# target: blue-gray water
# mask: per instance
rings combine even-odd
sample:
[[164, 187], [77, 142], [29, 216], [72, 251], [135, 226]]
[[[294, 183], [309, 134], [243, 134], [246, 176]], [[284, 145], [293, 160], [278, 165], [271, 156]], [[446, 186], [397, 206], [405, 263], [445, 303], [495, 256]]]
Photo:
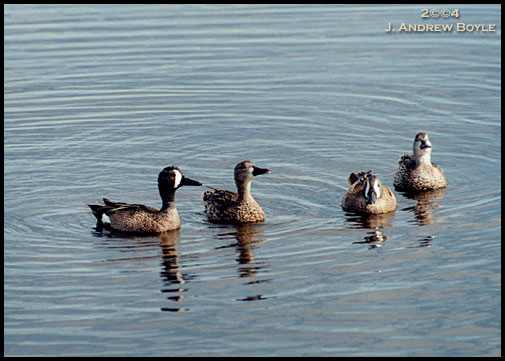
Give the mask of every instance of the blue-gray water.
[[[5, 5], [4, 27], [4, 354], [8, 356], [57, 356], [297, 356], [494, 356], [501, 355], [501, 7], [497, 5], [458, 5], [460, 18], [421, 19], [421, 10], [427, 6], [259, 5]], [[251, 191], [268, 216], [263, 225], [237, 227], [207, 223], [200, 198], [203, 187], [182, 187], [175, 196], [183, 227], [161, 237], [112, 237], [94, 231], [95, 222], [87, 204], [101, 202], [101, 198], [160, 206], [156, 180], [160, 169], [177, 164], [187, 176], [212, 186], [234, 189], [233, 166], [245, 158], [273, 171], [254, 180]], [[414, 137], [418, 131], [427, 131], [433, 144], [433, 161], [443, 168], [450, 184], [445, 192], [414, 200], [396, 192], [398, 206], [394, 215], [367, 220], [345, 213], [340, 206], [350, 172], [372, 169], [390, 188], [400, 155], [411, 151]], [[496, 24], [497, 32], [385, 33], [386, 24], [418, 24], [470, 23]]]

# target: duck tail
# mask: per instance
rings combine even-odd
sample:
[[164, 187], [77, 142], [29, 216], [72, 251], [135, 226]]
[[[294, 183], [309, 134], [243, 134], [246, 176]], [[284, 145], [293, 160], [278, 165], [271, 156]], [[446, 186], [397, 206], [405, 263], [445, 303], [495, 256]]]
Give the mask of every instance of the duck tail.
[[103, 206], [97, 205], [88, 205], [90, 208], [94, 216], [95, 216], [99, 221], [101, 217], [101, 213], [103, 213], [104, 212], [100, 212], [100, 208], [103, 208]]

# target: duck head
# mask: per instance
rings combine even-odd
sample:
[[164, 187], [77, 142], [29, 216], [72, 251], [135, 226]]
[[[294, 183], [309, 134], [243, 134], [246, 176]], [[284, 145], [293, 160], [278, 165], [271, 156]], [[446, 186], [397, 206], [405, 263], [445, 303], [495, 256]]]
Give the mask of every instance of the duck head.
[[432, 145], [427, 134], [423, 132], [421, 132], [416, 135], [413, 146], [413, 150], [414, 158], [420, 163], [431, 162], [431, 157]]
[[191, 186], [201, 186], [202, 183], [191, 179], [184, 176], [183, 172], [178, 167], [174, 166], [170, 166], [163, 169], [160, 173], [158, 179], [158, 185], [160, 193], [167, 193], [174, 192], [179, 188], [186, 185]]
[[374, 204], [381, 195], [381, 187], [382, 185], [380, 181], [377, 176], [373, 175], [369, 175], [371, 176], [366, 177], [364, 181], [365, 182], [363, 190], [363, 195], [365, 199], [367, 204]]
[[234, 177], [236, 185], [239, 191], [249, 189], [250, 182], [258, 175], [267, 174], [272, 173], [269, 169], [257, 167], [253, 162], [249, 161], [242, 161], [235, 166], [234, 173]]

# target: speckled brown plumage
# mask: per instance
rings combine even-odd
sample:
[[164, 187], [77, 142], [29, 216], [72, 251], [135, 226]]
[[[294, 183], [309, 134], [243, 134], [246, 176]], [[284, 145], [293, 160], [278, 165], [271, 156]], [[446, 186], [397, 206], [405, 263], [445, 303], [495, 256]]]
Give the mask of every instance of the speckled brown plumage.
[[104, 210], [110, 221], [110, 228], [121, 231], [126, 232], [159, 233], [180, 228], [180, 219], [174, 203], [166, 209], [162, 210], [147, 206], [138, 204], [128, 204], [120, 202], [113, 202], [105, 198], [104, 200], [106, 210]]
[[178, 167], [167, 167], [159, 173], [158, 182], [158, 186], [162, 202], [162, 206], [160, 210], [155, 208], [139, 204], [129, 204], [122, 202], [113, 202], [103, 197], [104, 205], [88, 205], [97, 219], [97, 229], [108, 229], [125, 232], [146, 233], [160, 233], [180, 228], [180, 219], [175, 204], [175, 191], [180, 187], [184, 185], [191, 185], [196, 186], [202, 184], [184, 176]]
[[202, 194], [202, 199], [205, 203], [205, 210], [210, 221], [218, 223], [257, 223], [264, 222], [266, 217], [262, 209], [252, 196], [246, 199], [238, 200], [238, 193], [224, 190], [217, 190], [213, 191], [207, 191]]
[[409, 154], [405, 154], [401, 156], [398, 162], [399, 166], [394, 178], [393, 184], [397, 191], [414, 192], [441, 189], [447, 187], [447, 181], [441, 168], [435, 164], [431, 162], [431, 153], [432, 147], [427, 134], [422, 132], [416, 135], [413, 147], [413, 157]]
[[235, 166], [235, 182], [239, 193], [213, 188], [215, 191], [205, 191], [202, 195], [202, 199], [205, 204], [205, 210], [209, 220], [216, 223], [234, 223], [239, 224], [264, 222], [266, 217], [262, 209], [252, 196], [250, 192], [250, 184], [253, 178], [257, 175], [270, 173], [270, 170], [257, 167], [251, 161], [244, 161]]
[[[379, 214], [393, 212], [396, 208], [396, 200], [394, 195], [391, 190], [380, 181], [371, 171], [365, 172], [361, 172], [357, 174], [351, 173], [348, 179], [350, 186], [350, 188], [342, 198], [341, 203], [342, 208], [347, 211], [365, 214]], [[367, 195], [375, 190], [373, 184], [380, 193], [377, 197], [371, 197]]]

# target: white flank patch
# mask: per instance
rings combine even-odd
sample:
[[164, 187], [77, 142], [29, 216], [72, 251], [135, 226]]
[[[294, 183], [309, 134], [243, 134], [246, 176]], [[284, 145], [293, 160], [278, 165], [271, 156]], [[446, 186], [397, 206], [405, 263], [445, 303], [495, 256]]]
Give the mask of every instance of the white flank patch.
[[373, 188], [376, 194], [376, 197], [379, 198], [381, 193], [380, 190], [378, 182], [378, 180], [376, 179], [373, 185]]
[[174, 170], [174, 171], [176, 175], [175, 181], [174, 188], [178, 188], [179, 185], [182, 179], [182, 175], [178, 170]]
[[110, 220], [108, 216], [104, 213], [105, 214], [102, 214], [101, 220], [103, 224], [110, 224]]

